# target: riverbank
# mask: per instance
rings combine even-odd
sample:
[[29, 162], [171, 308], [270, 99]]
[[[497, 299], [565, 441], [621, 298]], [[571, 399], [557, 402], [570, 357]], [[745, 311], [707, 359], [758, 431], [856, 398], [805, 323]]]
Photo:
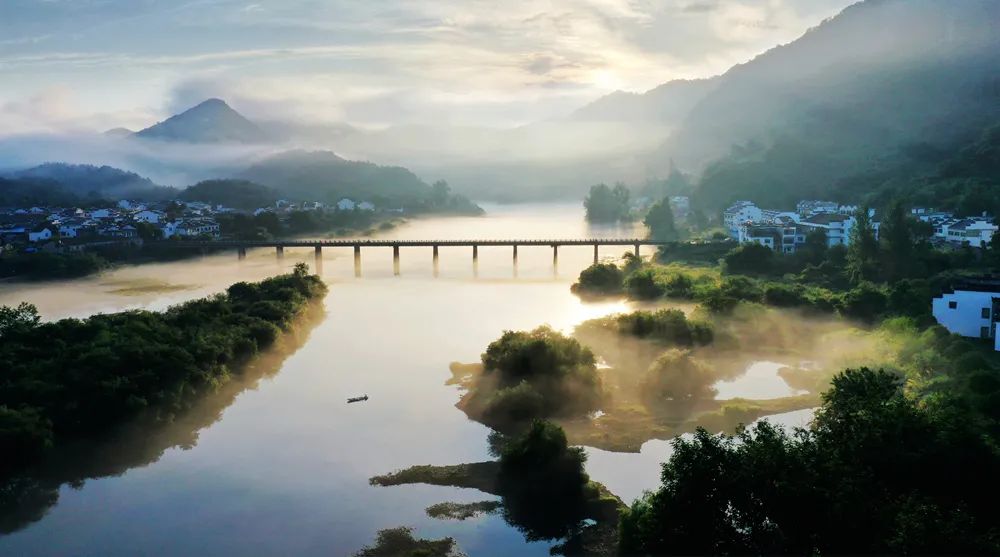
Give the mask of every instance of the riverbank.
[[0, 439], [0, 449], [12, 457], [4, 460], [0, 472], [5, 478], [46, 461], [78, 442], [101, 438], [129, 423], [148, 426], [169, 423], [203, 397], [240, 375], [260, 352], [278, 344], [303, 314], [326, 294], [327, 286], [302, 264], [290, 274], [273, 277], [256, 284], [236, 283], [225, 294], [182, 304], [160, 313], [134, 312], [95, 315], [84, 320], [65, 320], [41, 323], [33, 306], [24, 304], [3, 321], [0, 361], [8, 362], [7, 380], [0, 388], [0, 417], [4, 426]]

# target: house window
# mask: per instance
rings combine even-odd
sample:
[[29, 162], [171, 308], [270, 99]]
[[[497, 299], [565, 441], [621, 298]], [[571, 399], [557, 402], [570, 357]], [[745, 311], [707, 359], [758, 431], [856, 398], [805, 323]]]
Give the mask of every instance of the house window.
[[981, 327], [981, 331], [980, 334], [981, 338], [989, 338], [990, 334], [990, 328], [988, 327]]
[[949, 301], [948, 305], [949, 309], [957, 309], [957, 301]]
[[991, 317], [991, 308], [982, 308], [981, 314], [982, 318], [986, 319], [990, 319]]

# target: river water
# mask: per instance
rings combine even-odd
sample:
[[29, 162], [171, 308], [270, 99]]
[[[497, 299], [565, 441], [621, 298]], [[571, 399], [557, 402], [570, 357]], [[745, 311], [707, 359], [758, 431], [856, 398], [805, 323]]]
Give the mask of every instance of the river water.
[[[592, 247], [562, 248], [555, 269], [550, 247], [521, 247], [516, 271], [509, 248], [480, 247], [478, 268], [473, 268], [470, 248], [441, 248], [439, 272], [435, 278], [430, 248], [402, 248], [400, 274], [394, 277], [391, 248], [364, 249], [361, 278], [355, 277], [351, 249], [326, 249], [321, 272], [330, 285], [325, 316], [301, 346], [280, 358], [274, 373], [221, 409], [221, 418], [199, 432], [189, 448], [174, 447], [135, 465], [122, 465], [118, 475], [93, 478], [73, 487], [63, 484], [43, 517], [0, 539], [0, 555], [347, 555], [372, 542], [377, 529], [406, 525], [422, 538], [455, 537], [462, 551], [471, 555], [548, 555], [550, 543], [525, 541], [523, 535], [494, 514], [464, 521], [432, 520], [423, 509], [442, 501], [469, 502], [492, 498], [475, 491], [431, 486], [371, 487], [368, 477], [417, 464], [451, 464], [487, 460], [487, 428], [469, 420], [454, 405], [460, 393], [446, 384], [451, 361], [472, 362], [506, 329], [529, 329], [545, 323], [567, 331], [582, 320], [630, 309], [626, 301], [583, 303], [569, 292], [569, 284], [593, 259]], [[160, 309], [181, 301], [221, 291], [234, 281], [259, 279], [285, 270], [301, 259], [315, 266], [312, 250], [287, 250], [283, 261], [263, 248], [239, 263], [234, 252], [178, 262], [124, 268], [93, 278], [57, 283], [0, 286], [0, 305], [30, 301], [49, 319], [134, 308]], [[415, 220], [379, 236], [404, 239], [626, 237], [642, 231], [587, 226], [579, 205], [488, 207], [488, 216], [473, 218], [435, 218]], [[637, 455], [589, 449], [588, 473], [628, 501], [659, 484], [659, 464], [669, 456], [669, 442], [649, 441]], [[787, 385], [770, 383], [755, 374], [753, 396], [776, 397], [791, 393]], [[772, 418], [785, 423], [803, 424], [809, 411]], [[601, 257], [619, 258], [626, 248], [602, 248]], [[346, 397], [369, 394], [367, 403], [345, 405]], [[727, 395], [740, 396], [739, 388], [727, 390]]]

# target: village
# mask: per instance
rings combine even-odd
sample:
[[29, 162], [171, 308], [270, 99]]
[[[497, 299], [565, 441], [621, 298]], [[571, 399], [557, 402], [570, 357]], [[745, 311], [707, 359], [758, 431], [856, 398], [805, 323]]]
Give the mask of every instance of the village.
[[[804, 245], [808, 234], [818, 231], [825, 235], [828, 247], [850, 244], [852, 228], [856, 225], [857, 206], [839, 204], [831, 201], [804, 200], [797, 203], [795, 211], [781, 211], [761, 208], [750, 201], [738, 201], [723, 211], [723, 224], [732, 238], [742, 244], [757, 243], [781, 253], [794, 253], [798, 247]], [[998, 228], [993, 217], [984, 213], [980, 216], [962, 217], [949, 212], [920, 207], [911, 209], [911, 217], [930, 226], [932, 230], [930, 242], [941, 249], [966, 246], [982, 248], [988, 245]], [[875, 210], [870, 208], [869, 215], [877, 239], [880, 225]]]
[[[377, 209], [373, 203], [345, 198], [332, 205], [327, 205], [317, 202], [294, 202], [279, 200], [272, 206], [262, 207], [249, 211], [198, 201], [145, 201], [126, 200], [89, 207], [38, 207], [0, 208], [0, 252], [15, 251], [24, 253], [81, 251], [117, 246], [142, 246], [144, 242], [175, 239], [219, 239], [230, 234], [225, 225], [235, 216], [252, 217], [271, 214], [280, 221], [285, 221], [295, 213], [333, 214], [364, 213], [374, 214]], [[403, 213], [403, 209], [388, 209], [382, 212]]]

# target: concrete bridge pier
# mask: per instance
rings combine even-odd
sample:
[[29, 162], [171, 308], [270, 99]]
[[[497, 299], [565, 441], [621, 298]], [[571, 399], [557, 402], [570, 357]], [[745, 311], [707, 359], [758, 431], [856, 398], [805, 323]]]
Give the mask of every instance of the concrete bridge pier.
[[282, 259], [284, 258], [284, 246], [282, 245], [277, 245], [276, 248], [276, 253], [277, 259], [281, 260]]
[[514, 244], [513, 249], [513, 261], [515, 265], [516, 266], [518, 259], [518, 246]]
[[594, 244], [594, 248], [593, 265], [597, 265], [599, 261], [599, 246], [598, 244]]
[[433, 250], [433, 275], [436, 279], [439, 275], [439, 246], [434, 244], [432, 248]]
[[400, 276], [400, 249], [398, 245], [393, 245], [393, 271], [395, 276]]
[[553, 263], [552, 267], [553, 271], [553, 277], [558, 276], [558, 245], [553, 245]]
[[478, 278], [478, 268], [479, 264], [478, 255], [478, 245], [473, 244], [473, 274], [474, 278]]
[[638, 258], [640, 257], [640, 244], [635, 244], [634, 246], [635, 250], [634, 253], [637, 259]]
[[239, 246], [237, 252], [238, 250], [238, 260], [242, 260], [241, 261], [245, 259], [247, 255], [247, 251], [245, 247], [241, 246]]
[[361, 245], [353, 245], [354, 259], [354, 271], [355, 277], [361, 277]]

